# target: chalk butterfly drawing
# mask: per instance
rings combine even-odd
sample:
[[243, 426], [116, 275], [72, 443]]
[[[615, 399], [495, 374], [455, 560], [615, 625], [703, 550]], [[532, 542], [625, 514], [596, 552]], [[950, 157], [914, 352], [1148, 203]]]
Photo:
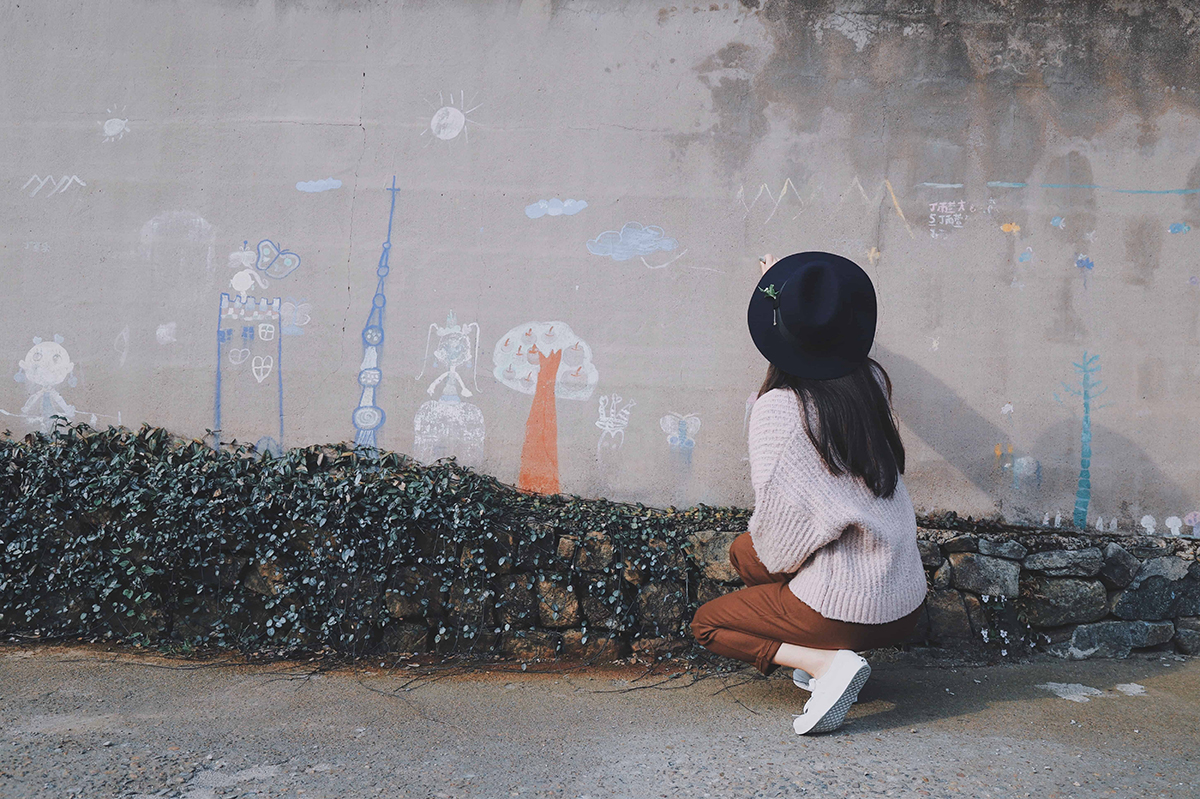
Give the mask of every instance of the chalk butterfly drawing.
[[660, 418], [660, 426], [663, 431], [668, 434], [668, 443], [673, 450], [689, 453], [695, 446], [694, 437], [701, 425], [701, 420], [694, 414], [683, 415], [675, 412], [671, 412]]
[[275, 279], [281, 279], [292, 273], [300, 264], [300, 257], [292, 251], [282, 249], [279, 245], [265, 238], [257, 244], [257, 257], [255, 268]]

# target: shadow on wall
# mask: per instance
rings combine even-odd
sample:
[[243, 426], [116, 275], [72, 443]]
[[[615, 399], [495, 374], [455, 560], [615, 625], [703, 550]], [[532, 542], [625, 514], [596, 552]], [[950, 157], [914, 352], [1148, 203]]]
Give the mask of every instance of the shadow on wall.
[[[894, 408], [904, 423], [944, 460], [1002, 507], [1006, 520], [1041, 523], [1045, 511], [1063, 513], [1064, 524], [1070, 522], [1079, 470], [1080, 419], [1065, 419], [1050, 426], [1033, 445], [1032, 453], [1071, 452], [1070, 460], [1041, 464], [1044, 473], [1040, 485], [1013, 489], [1010, 475], [998, 474], [993, 451], [995, 444], [1008, 441], [1010, 434], [968, 406], [957, 393], [931, 372], [908, 358], [878, 344], [873, 357], [886, 369], [894, 384]], [[1107, 496], [1093, 489], [1094, 502], [1088, 514], [1090, 525], [1099, 513], [1107, 522], [1111, 514], [1117, 515], [1120, 529], [1136, 531], [1143, 513], [1161, 519], [1169, 515], [1183, 515], [1193, 510], [1196, 497], [1161, 471], [1142, 447], [1124, 436], [1093, 422], [1092, 484], [1117, 495]]]

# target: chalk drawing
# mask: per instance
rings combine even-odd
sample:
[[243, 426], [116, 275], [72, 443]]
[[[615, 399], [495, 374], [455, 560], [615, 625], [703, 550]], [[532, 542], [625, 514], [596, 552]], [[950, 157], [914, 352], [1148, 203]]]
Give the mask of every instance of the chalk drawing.
[[1184, 516], [1183, 521], [1184, 524], [1192, 528], [1192, 536], [1200, 538], [1200, 511], [1192, 511]]
[[477, 323], [460, 325], [451, 310], [444, 327], [432, 323], [427, 334], [427, 343], [421, 372], [416, 379], [421, 380], [429, 360], [430, 344], [435, 333], [439, 339], [433, 353], [437, 368], [445, 370], [425, 389], [433, 397], [440, 385], [440, 396], [421, 405], [414, 419], [414, 458], [427, 463], [443, 457], [454, 456], [460, 463], [477, 466], [482, 460], [485, 429], [482, 411], [476, 405], [462, 400], [474, 396], [457, 370], [470, 368], [475, 392], [480, 391], [476, 380], [480, 331]]
[[26, 241], [24, 250], [31, 250], [37, 252], [49, 252], [50, 250], [49, 242], [42, 242]]
[[592, 254], [609, 257], [616, 261], [623, 261], [638, 257], [644, 257], [660, 251], [672, 251], [678, 247], [678, 242], [674, 239], [666, 237], [663, 229], [656, 226], [643, 226], [635, 222], [627, 222], [620, 231], [606, 231], [586, 243], [587, 248]]
[[493, 375], [498, 382], [520, 392], [533, 395], [522, 452], [517, 486], [523, 490], [551, 494], [559, 493], [556, 398], [585, 400], [591, 397], [599, 376], [593, 361], [591, 348], [564, 321], [528, 322], [514, 327], [498, 339], [493, 351]]
[[1102, 532], [1105, 530], [1103, 517], [1098, 515], [1095, 524], [1095, 529], [1100, 532]]
[[177, 325], [176, 321], [159, 325], [156, 329], [156, 340], [160, 345], [164, 345], [176, 342]]
[[565, 215], [570, 216], [578, 213], [588, 206], [587, 202], [582, 200], [568, 199], [564, 201], [556, 198], [548, 200], [540, 200], [525, 207], [525, 215], [533, 220], [545, 216], [556, 216]]
[[1005, 403], [1001, 408], [1000, 413], [1003, 415], [1011, 415], [1014, 411], [1014, 406], [1010, 403]]
[[660, 418], [660, 427], [667, 436], [667, 441], [673, 454], [684, 464], [690, 464], [692, 452], [695, 446], [695, 436], [701, 425], [701, 419], [695, 414], [680, 414], [676, 412], [670, 412]]
[[741, 205], [745, 212], [743, 218], [748, 217], [750, 211], [765, 194], [772, 207], [772, 211], [763, 222], [764, 226], [773, 218], [782, 202], [790, 190], [799, 204], [800, 208], [792, 218], [793, 220], [799, 217], [813, 201], [821, 188], [818, 186], [813, 187], [806, 202], [790, 178], [785, 178], [776, 196], [767, 183], [761, 183], [753, 199], [747, 204], [744, 185], [740, 185], [734, 200]]
[[296, 182], [296, 189], [302, 192], [311, 193], [318, 193], [341, 188], [343, 184], [340, 180], [329, 177], [322, 180]]
[[925, 182], [916, 185], [922, 187], [940, 189], [963, 188], [965, 184], [959, 183], [946, 183]]
[[874, 266], [881, 257], [882, 253], [873, 245], [865, 254], [871, 266]]
[[1155, 518], [1150, 515], [1145, 515], [1141, 518], [1140, 523], [1141, 527], [1145, 530], [1147, 534], [1152, 534], [1155, 532], [1157, 524]]
[[952, 231], [963, 227], [969, 212], [965, 200], [952, 200], [928, 203], [929, 212], [927, 226], [931, 238], [938, 239], [947, 237]]
[[997, 465], [1002, 473], [1007, 471], [1011, 476], [1011, 482], [1013, 490], [1020, 490], [1032, 481], [1036, 487], [1040, 488], [1042, 483], [1042, 471], [1040, 463], [1037, 459], [1029, 456], [1022, 456], [1014, 457], [1013, 446], [1004, 447], [1000, 444], [995, 444], [994, 451]]
[[363, 357], [357, 379], [362, 390], [356, 407], [352, 414], [352, 422], [356, 430], [355, 445], [371, 453], [376, 452], [377, 432], [386, 419], [383, 409], [376, 404], [376, 391], [382, 380], [382, 372], [379, 366], [379, 357], [385, 337], [383, 325], [386, 300], [384, 289], [386, 277], [390, 271], [389, 261], [396, 196], [399, 190], [393, 176], [391, 188], [385, 188], [391, 196], [387, 234], [376, 269], [377, 282], [371, 305], [361, 335], [363, 346]]
[[106, 121], [96, 123], [101, 126], [105, 143], [120, 140], [130, 129], [128, 123], [129, 119], [122, 119], [115, 116], [115, 114], [123, 113], [125, 109], [123, 106], [118, 112], [110, 108], [105, 110], [111, 116]]
[[619, 394], [600, 395], [598, 415], [595, 425], [602, 431], [597, 446], [597, 460], [603, 460], [605, 453], [615, 452], [623, 446], [624, 432], [628, 425], [631, 410], [637, 403], [633, 400], [624, 401]]
[[1183, 223], [1172, 223], [1168, 228], [1168, 232], [1172, 234], [1184, 234], [1190, 232], [1191, 226]]
[[61, 416], [71, 423], [78, 416], [88, 416], [90, 424], [94, 426], [100, 418], [114, 419], [120, 425], [120, 413], [115, 416], [82, 411], [66, 402], [57, 387], [65, 383], [73, 388], [78, 383], [74, 373], [75, 366], [63, 345], [64, 338], [56, 334], [50, 342], [34, 336], [32, 347], [18, 363], [18, 371], [14, 376], [15, 381], [26, 384], [30, 395], [18, 413], [13, 413], [0, 409], [0, 414], [34, 424], [43, 432], [49, 432], [54, 426], [53, 416]]
[[[1080, 362], [1071, 364], [1080, 378], [1077, 386], [1060, 383], [1066, 394], [1081, 398], [1083, 410], [1081, 433], [1081, 462], [1073, 518], [1074, 526], [1079, 529], [1086, 529], [1087, 515], [1091, 494], [1090, 471], [1092, 452], [1091, 412], [1105, 406], [1092, 407], [1092, 402], [1107, 392], [1107, 387], [1095, 377], [1102, 369], [1098, 355], [1088, 356], [1086, 350]], [[1060, 405], [1063, 401], [1056, 392], [1053, 397]]]
[[1094, 263], [1092, 259], [1085, 254], [1077, 253], [1074, 260], [1074, 264], [1083, 276], [1085, 289], [1087, 286], [1087, 281], [1088, 273], [1094, 270]]
[[885, 179], [878, 186], [874, 197], [869, 197], [858, 176], [856, 175], [840, 196], [839, 205], [845, 201], [846, 196], [851, 194], [851, 189], [857, 189], [864, 205], [878, 207], [883, 199], [885, 190], [890, 198], [896, 215], [901, 219], [910, 238], [914, 238], [914, 233], [899, 203], [893, 188], [889, 180]]
[[256, 283], [261, 288], [268, 288], [268, 281], [257, 273], [254, 269], [250, 268], [239, 272], [232, 276], [230, 280], [230, 285], [234, 291], [238, 293], [240, 299], [245, 303], [247, 296], [247, 292], [253, 289]]
[[930, 350], [935, 352], [939, 350], [940, 346], [940, 337], [930, 337]]
[[130, 331], [127, 325], [122, 330], [116, 337], [113, 344], [114, 350], [119, 354], [120, 358], [119, 365], [124, 367], [129, 351], [129, 337]]
[[1064, 230], [1066, 226], [1066, 219], [1060, 216], [1056, 216], [1052, 218], [1050, 223], [1052, 226], [1061, 230]]
[[[243, 370], [242, 364], [250, 363], [249, 373], [260, 386], [271, 374], [275, 374], [275, 411], [278, 418], [278, 439], [269, 439], [279, 448], [284, 437], [282, 350], [282, 337], [273, 334], [280, 319], [280, 298], [234, 296], [228, 293], [221, 293], [219, 301], [217, 340], [217, 355], [213, 430], [219, 434], [222, 428], [225, 396], [228, 390], [226, 381], [233, 379], [246, 383], [246, 379], [238, 376]], [[259, 334], [265, 327], [270, 330], [269, 339]], [[240, 330], [240, 347], [235, 341], [235, 332]], [[270, 407], [265, 399], [261, 406]]]
[[1012, 222], [1001, 225], [1001, 230], [1006, 233], [1010, 233], [1015, 234], [1019, 233], [1021, 229], [1019, 224]]
[[1062, 517], [1061, 513], [1056, 513], [1054, 520], [1054, 527], [1057, 528], [1061, 527]]
[[996, 188], [1026, 188], [1035, 187], [1057, 189], [1088, 189], [1127, 194], [1152, 195], [1188, 195], [1200, 193], [1200, 188], [1162, 189], [1128, 189], [1104, 186], [1093, 184], [1053, 184], [1049, 183], [1031, 184], [1020, 182], [988, 181], [986, 186]]
[[465, 93], [460, 90], [457, 105], [452, 91], [448, 105], [443, 94], [439, 92], [438, 105], [429, 104], [436, 109], [428, 123], [428, 128], [422, 131], [421, 135], [432, 134], [427, 146], [435, 139], [449, 142], [462, 134], [465, 141], [469, 141], [467, 124], [478, 124], [468, 116], [483, 104], [476, 104], [466, 109]]
[[1018, 261], [1023, 263], [1028, 262], [1032, 259], [1033, 255], [1033, 250], [1031, 246], [1028, 246], [1018, 257]]
[[1179, 536], [1181, 528], [1183, 524], [1182, 520], [1177, 516], [1171, 516], [1164, 519], [1164, 524], [1169, 530], [1171, 536]]
[[255, 268], [260, 271], [275, 279], [281, 279], [286, 277], [294, 271], [300, 264], [300, 257], [293, 252], [283, 249], [278, 245], [267, 238], [258, 243], [256, 250], [257, 254]]
[[22, 186], [23, 190], [36, 183], [29, 196], [34, 197], [49, 183], [51, 190], [41, 196], [48, 197], [58, 193], [63, 193], [73, 185], [77, 184], [83, 187], [88, 185], [76, 175], [63, 175], [58, 181], [51, 175], [44, 178], [35, 174]]
[[1090, 230], [1084, 234], [1085, 240], [1089, 242], [1096, 242], [1097, 230]]
[[156, 267], [173, 267], [185, 272], [202, 262], [208, 270], [214, 269], [215, 243], [215, 229], [204, 218], [190, 211], [183, 210], [163, 213], [147, 221], [140, 231], [140, 248], [142, 258]]
[[311, 304], [302, 299], [298, 300], [290, 298], [285, 298], [281, 306], [282, 324], [281, 335], [296, 336], [303, 335], [303, 329], [311, 320]]

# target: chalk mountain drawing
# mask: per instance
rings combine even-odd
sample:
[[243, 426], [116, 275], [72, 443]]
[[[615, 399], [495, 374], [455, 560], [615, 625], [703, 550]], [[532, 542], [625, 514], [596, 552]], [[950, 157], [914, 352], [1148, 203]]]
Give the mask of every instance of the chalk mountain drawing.
[[23, 190], [36, 183], [29, 196], [34, 198], [49, 183], [51, 190], [41, 196], [48, 197], [58, 193], [62, 193], [75, 184], [85, 187], [88, 185], [76, 175], [63, 175], [58, 181], [51, 175], [44, 178], [35, 174], [22, 186]]

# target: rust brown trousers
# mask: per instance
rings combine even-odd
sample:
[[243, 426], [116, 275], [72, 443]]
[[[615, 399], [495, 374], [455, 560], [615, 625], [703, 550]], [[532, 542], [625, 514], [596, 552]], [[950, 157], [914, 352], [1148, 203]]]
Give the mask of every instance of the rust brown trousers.
[[858, 651], [899, 644], [913, 633], [921, 612], [920, 607], [903, 618], [881, 624], [866, 624], [827, 619], [795, 596], [787, 585], [795, 573], [769, 573], [760, 561], [747, 531], [737, 538], [730, 547], [729, 560], [747, 586], [708, 602], [699, 608], [692, 622], [692, 631], [697, 641], [715, 653], [753, 664], [762, 674], [770, 674], [777, 666], [773, 660], [781, 644], [786, 643], [820, 649], [846, 649]]

